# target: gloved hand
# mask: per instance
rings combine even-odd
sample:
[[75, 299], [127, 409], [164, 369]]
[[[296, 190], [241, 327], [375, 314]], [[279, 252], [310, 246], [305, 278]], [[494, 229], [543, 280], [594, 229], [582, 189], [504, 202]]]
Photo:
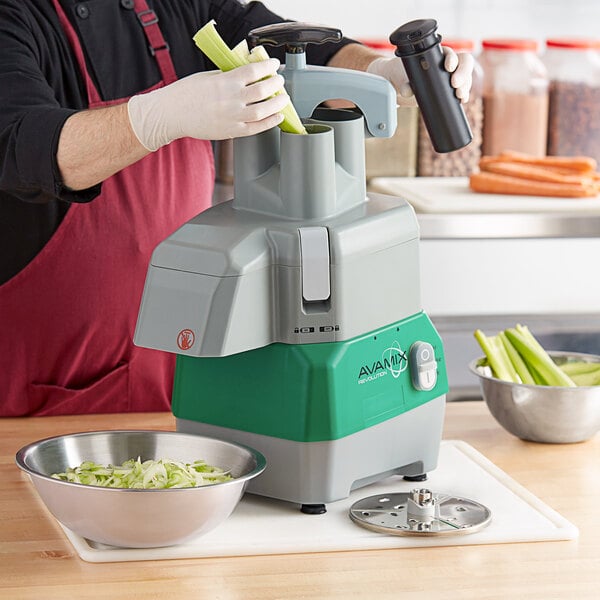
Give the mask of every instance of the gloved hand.
[[[367, 67], [367, 72], [382, 76], [390, 81], [398, 92], [397, 101], [400, 106], [415, 106], [416, 102], [405, 70], [402, 61], [399, 57], [381, 57], [376, 59]], [[472, 74], [474, 66], [474, 60], [471, 54], [465, 53], [456, 54], [450, 47], [442, 46], [444, 57], [444, 68], [451, 73], [451, 84], [455, 89], [456, 96], [465, 104], [468, 100], [472, 82]]]
[[199, 139], [216, 140], [254, 135], [277, 125], [284, 119], [280, 111], [291, 101], [284, 89], [284, 78], [276, 72], [280, 64], [276, 58], [241, 66], [229, 72], [213, 71], [195, 73], [157, 90], [133, 96], [128, 103], [129, 118], [133, 131], [142, 145], [151, 151], [182, 137], [191, 137]]

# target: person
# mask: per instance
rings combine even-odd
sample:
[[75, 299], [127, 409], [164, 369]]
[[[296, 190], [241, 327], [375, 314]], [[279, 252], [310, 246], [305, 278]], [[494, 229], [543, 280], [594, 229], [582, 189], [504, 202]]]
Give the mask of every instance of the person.
[[[68, 0], [0, 0], [0, 416], [19, 416], [169, 410], [174, 356], [132, 345], [132, 338], [148, 263], [155, 245], [212, 203], [214, 171], [211, 141], [255, 134], [277, 125], [289, 97], [283, 92], [283, 78], [277, 74], [282, 50], [269, 50], [274, 58], [221, 74], [193, 44], [192, 35], [211, 18], [230, 48], [244, 38], [252, 28], [285, 20], [259, 2], [242, 3], [235, 0], [127, 0], [84, 1]], [[308, 63], [365, 70], [388, 78], [398, 88], [400, 102], [413, 102], [400, 59], [384, 57], [346, 37], [340, 43], [308, 46]], [[458, 97], [467, 100], [473, 61], [445, 49], [445, 61]]]

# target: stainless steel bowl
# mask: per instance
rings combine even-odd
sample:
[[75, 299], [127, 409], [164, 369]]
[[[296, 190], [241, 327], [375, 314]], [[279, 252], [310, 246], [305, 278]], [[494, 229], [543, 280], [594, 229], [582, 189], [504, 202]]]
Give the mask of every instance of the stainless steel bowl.
[[[600, 431], [600, 386], [568, 388], [562, 387], [529, 385], [506, 382], [492, 377], [488, 367], [479, 366], [483, 358], [470, 362], [469, 369], [478, 377], [483, 397], [490, 411], [501, 426], [514, 435], [524, 440], [549, 443], [571, 443], [585, 441]], [[600, 362], [600, 356], [580, 353], [548, 352], [556, 364], [572, 361]]]
[[[16, 464], [29, 475], [40, 497], [59, 522], [72, 531], [90, 540], [116, 546], [144, 548], [174, 545], [209, 531], [221, 523], [231, 514], [241, 498], [248, 482], [262, 472], [266, 465], [265, 457], [253, 449], [240, 445], [202, 436], [167, 431], [115, 430], [71, 434], [41, 440], [23, 447], [16, 454]], [[103, 464], [118, 464], [138, 456], [143, 460], [165, 458], [187, 462], [204, 459], [208, 464], [230, 470], [234, 480], [201, 487], [168, 489], [117, 489], [66, 482], [51, 478], [52, 474], [62, 472], [87, 460]]]

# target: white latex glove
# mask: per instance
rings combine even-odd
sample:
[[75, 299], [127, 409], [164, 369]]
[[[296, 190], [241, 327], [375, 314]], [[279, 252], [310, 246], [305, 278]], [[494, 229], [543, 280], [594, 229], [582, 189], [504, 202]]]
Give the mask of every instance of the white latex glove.
[[[416, 102], [405, 70], [402, 61], [399, 57], [381, 57], [376, 59], [367, 67], [367, 72], [382, 76], [390, 81], [398, 92], [397, 101], [400, 106], [415, 106]], [[444, 57], [444, 68], [451, 73], [451, 84], [455, 89], [456, 96], [465, 104], [468, 100], [472, 82], [472, 74], [474, 66], [474, 60], [471, 54], [465, 53], [455, 53], [451, 48], [442, 46]]]
[[[131, 126], [140, 143], [152, 152], [176, 139], [187, 137], [210, 140], [216, 140], [253, 135], [278, 125], [283, 119], [281, 111], [291, 101], [284, 89], [284, 78], [276, 72], [280, 64], [277, 59], [270, 59], [236, 68], [228, 72], [212, 71], [195, 73], [157, 90], [134, 96], [128, 101], [128, 110]], [[275, 92], [283, 92], [275, 96]]]

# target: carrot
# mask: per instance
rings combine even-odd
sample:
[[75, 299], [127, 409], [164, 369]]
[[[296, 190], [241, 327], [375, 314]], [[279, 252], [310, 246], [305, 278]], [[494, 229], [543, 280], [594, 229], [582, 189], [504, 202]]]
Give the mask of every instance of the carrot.
[[[589, 177], [593, 177], [595, 172], [593, 169], [590, 169], [578, 171], [568, 168], [564, 167], [547, 165], [543, 165], [541, 168], [551, 172], [563, 175], [571, 175]], [[510, 164], [515, 164], [514, 162]]]
[[[581, 183], [584, 177], [580, 175], [565, 175], [544, 167], [535, 166], [525, 163], [518, 163], [508, 162], [487, 157], [480, 160], [479, 167], [483, 171], [525, 178], [537, 181], [544, 181], [558, 183], [572, 183], [576, 184]], [[588, 181], [593, 181], [590, 176]]]
[[562, 197], [595, 197], [598, 192], [597, 185], [581, 183], [558, 183], [528, 179], [501, 174], [482, 171], [471, 175], [469, 183], [472, 190], [476, 192], [485, 193], [543, 196]]
[[549, 166], [565, 168], [580, 172], [595, 171], [597, 167], [597, 163], [595, 159], [585, 156], [544, 156], [540, 157], [512, 151], [504, 151], [499, 156], [501, 159], [533, 165], [544, 166]]

